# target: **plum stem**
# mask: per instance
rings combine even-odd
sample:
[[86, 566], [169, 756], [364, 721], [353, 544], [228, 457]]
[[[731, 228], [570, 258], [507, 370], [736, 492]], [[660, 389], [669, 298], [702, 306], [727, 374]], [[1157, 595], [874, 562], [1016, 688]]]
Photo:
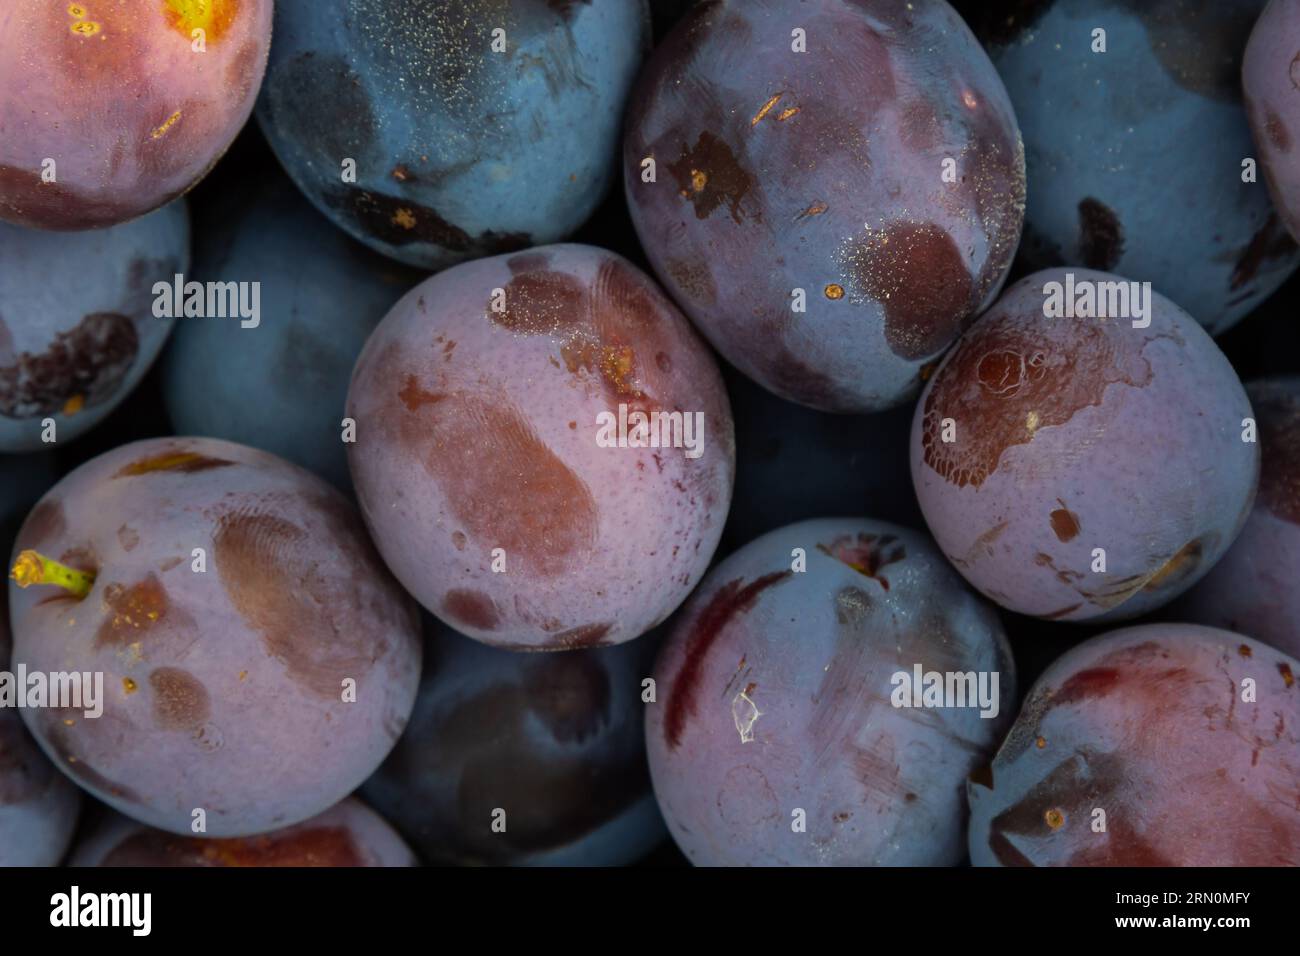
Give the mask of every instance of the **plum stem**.
[[27, 549], [19, 553], [10, 575], [20, 588], [26, 588], [32, 585], [45, 584], [61, 587], [77, 598], [84, 598], [91, 590], [95, 580], [95, 573], [77, 570], [45, 556], [34, 550]]

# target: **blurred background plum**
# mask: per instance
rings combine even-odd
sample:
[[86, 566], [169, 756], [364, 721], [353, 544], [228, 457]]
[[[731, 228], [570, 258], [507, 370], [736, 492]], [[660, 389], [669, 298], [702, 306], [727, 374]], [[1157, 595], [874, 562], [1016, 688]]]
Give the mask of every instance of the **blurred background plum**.
[[270, 43], [273, 0], [159, 0], [151, 3], [116, 0], [8, 0], [0, 26], [0, 219], [36, 228], [74, 230], [111, 226], [142, 216], [187, 191], [212, 168], [250, 116], [263, 75]]
[[[650, 22], [645, 0], [558, 3], [547, 0], [350, 0], [326, 7], [310, 0], [278, 0], [274, 42], [258, 119], [288, 173], [318, 208], [342, 228], [380, 252], [416, 266], [436, 270], [464, 260], [567, 238], [596, 208], [610, 186], [624, 100], [650, 41]], [[348, 160], [355, 176], [344, 178]]]

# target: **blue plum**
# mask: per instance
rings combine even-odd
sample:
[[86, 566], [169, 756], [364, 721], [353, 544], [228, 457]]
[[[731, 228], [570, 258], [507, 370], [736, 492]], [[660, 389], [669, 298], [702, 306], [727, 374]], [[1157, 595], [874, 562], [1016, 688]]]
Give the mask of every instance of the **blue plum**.
[[[614, 179], [609, 157], [615, 152], [624, 101], [649, 40], [649, 16], [644, 0], [352, 0], [326, 7], [310, 0], [280, 0], [275, 11], [275, 39], [257, 116], [284, 167], [315, 205], [351, 234], [386, 255], [429, 269], [565, 238], [591, 214]], [[355, 178], [344, 179], [346, 160], [355, 163]]]
[[112, 228], [72, 233], [55, 233], [0, 223], [0, 452], [28, 451], [42, 448], [43, 419], [54, 418], [59, 443], [79, 436], [97, 424], [138, 384], [164, 344], [173, 321], [155, 317], [153, 285], [186, 271], [190, 262], [188, 214], [181, 199], [147, 216]]
[[1295, 658], [1300, 656], [1300, 505], [1300, 378], [1260, 380], [1246, 386], [1257, 420], [1262, 462], [1258, 496], [1242, 531], [1222, 559], [1169, 613], [1176, 619], [1232, 630], [1269, 643]]
[[178, 433], [222, 438], [270, 451], [318, 474], [345, 490], [350, 487], [341, 429], [350, 372], [367, 338], [391, 306], [422, 275], [379, 256], [334, 229], [286, 182], [266, 191], [238, 214], [198, 233], [194, 274], [201, 281], [260, 283], [260, 324], [245, 329], [238, 318], [183, 318], [179, 322], [163, 361], [165, 402]]
[[[1010, 721], [1015, 692], [1014, 666], [997, 612], [966, 588], [924, 534], [875, 520], [839, 518], [801, 522], [755, 540], [716, 566], [680, 614], [655, 666], [657, 701], [648, 707], [645, 728], [653, 786], [671, 834], [693, 863], [705, 865], [956, 865], [964, 856], [965, 808], [960, 784], [992, 751]], [[962, 695], [914, 698], [916, 671], [957, 685], [956, 675], [970, 675], [976, 684], [962, 683]], [[975, 701], [981, 683], [985, 692], [983, 709]]]
[[719, 351], [741, 371], [786, 399], [829, 411], [866, 413], [903, 403], [919, 390], [923, 370], [996, 295], [1011, 266], [1023, 222], [1024, 165], [1015, 116], [997, 73], [965, 24], [944, 0], [715, 0], [695, 6], [656, 50], [633, 93], [623, 151], [625, 189], [637, 234], [660, 281]]
[[[1243, 160], [1257, 156], [1240, 93], [1240, 64], [1247, 37], [1266, 0], [1046, 0], [1029, 4], [1016, 0], [992, 0], [979, 6], [976, 24], [1005, 83], [1023, 131], [1028, 187], [1022, 255], [1030, 269], [1073, 264], [1150, 282], [1217, 336], [1248, 314], [1300, 265], [1300, 251], [1275, 213], [1263, 180], [1243, 182]], [[1105, 52], [1093, 52], [1096, 29], [1105, 30]]]
[[1015, 723], [990, 766], [980, 768], [967, 783], [971, 812], [969, 844], [972, 863], [978, 866], [1290, 866], [1300, 865], [1300, 806], [1295, 797], [1300, 776], [1300, 662], [1251, 639], [1225, 631], [1184, 624], [1152, 624], [1110, 632], [1078, 644], [1049, 667], [1032, 688]]
[[443, 863], [533, 865], [614, 865], [635, 862], [666, 835], [651, 791], [645, 763], [641, 692], [658, 639], [655, 633], [616, 647], [534, 655], [486, 647], [429, 618], [427, 622], [426, 668], [411, 723], [388, 760], [362, 789], [369, 800], [401, 829], [431, 861]]

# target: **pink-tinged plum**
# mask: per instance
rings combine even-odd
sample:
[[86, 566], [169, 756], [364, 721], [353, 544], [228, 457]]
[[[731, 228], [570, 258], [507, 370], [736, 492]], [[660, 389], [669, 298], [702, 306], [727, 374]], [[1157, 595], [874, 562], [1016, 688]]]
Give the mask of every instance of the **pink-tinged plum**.
[[991, 63], [959, 16], [943, 0], [715, 0], [697, 5], [657, 48], [632, 95], [623, 152], [626, 191], [636, 232], [665, 288], [720, 352], [747, 375], [787, 399], [828, 411], [868, 412], [903, 403], [920, 389], [922, 370], [951, 344], [969, 319], [993, 302], [1013, 261], [1022, 226], [1025, 174], [1018, 129], [1009, 100]]
[[296, 825], [261, 835], [238, 838], [208, 838], [178, 835], [152, 828], [116, 813], [107, 814], [74, 850], [68, 865], [82, 867], [405, 867], [416, 866], [415, 855], [388, 823], [359, 800], [350, 797], [322, 813]]
[[1295, 0], [1273, 0], [1259, 17], [1247, 43], [1242, 68], [1242, 85], [1251, 128], [1272, 199], [1292, 238], [1300, 238], [1300, 151], [1295, 138], [1300, 135], [1300, 3]]
[[257, 111], [259, 123], [287, 172], [314, 204], [340, 227], [382, 253], [424, 269], [441, 269], [458, 262], [567, 238], [597, 208], [617, 174], [613, 163], [625, 101], [650, 40], [650, 19], [645, 0], [343, 0], [325, 5], [313, 0], [278, 0], [270, 65]]
[[485, 646], [429, 619], [424, 678], [409, 727], [384, 765], [362, 789], [367, 798], [403, 831], [430, 862], [469, 865], [611, 866], [632, 863], [666, 837], [649, 783], [642, 726], [642, 689], [658, 642], [656, 633], [619, 646], [545, 654], [524, 654]]
[[[649, 278], [616, 254], [590, 247], [562, 245], [466, 263], [429, 278], [397, 303], [370, 337], [353, 373], [346, 414], [356, 422], [356, 441], [347, 445], [353, 484], [376, 545], [399, 581], [429, 610], [462, 633], [499, 647], [558, 649], [616, 644], [636, 637], [659, 623], [681, 603], [702, 576], [721, 535], [734, 478], [734, 438], [728, 399], [713, 356], [678, 311]], [[613, 447], [625, 411], [629, 442], [645, 438], [632, 427], [634, 414], [659, 423], [660, 447]]]
[[74, 671], [104, 674], [103, 714], [91, 719], [75, 708], [24, 709], [22, 718], [56, 766], [97, 797], [139, 822], [188, 836], [195, 810], [204, 810], [209, 836], [244, 836], [290, 826], [327, 809], [352, 791], [381, 763], [406, 724], [418, 685], [421, 651], [416, 609], [387, 574], [351, 504], [321, 479], [268, 453], [217, 440], [178, 438], [135, 442], [96, 457], [64, 478], [32, 510], [17, 537], [10, 594], [15, 663], [39, 672]]
[[1037, 272], [1015, 284], [970, 328], [932, 376], [914, 416], [911, 444], [912, 475], [921, 509], [939, 547], [976, 588], [1008, 609], [1048, 619], [1103, 621], [1137, 616], [1166, 603], [1197, 581], [1231, 545], [1250, 511], [1259, 473], [1259, 444], [1244, 440], [1251, 403], [1227, 359], [1192, 317], [1154, 291], [1148, 317], [1111, 318], [1047, 317], [1051, 283], [1108, 297], [1104, 283], [1129, 284], [1115, 276], [1081, 269]]
[[982, 767], [969, 779], [971, 861], [978, 866], [1300, 866], [1300, 709], [1300, 662], [1256, 641], [1226, 631], [1185, 624], [1153, 624], [1114, 631], [1079, 644], [1051, 665], [1031, 690], [1019, 716], [990, 766]]
[[[645, 731], [653, 786], [671, 834], [690, 860], [699, 865], [955, 865], [964, 858], [966, 811], [961, 781], [991, 754], [1010, 720], [1015, 693], [1013, 661], [996, 610], [968, 590], [923, 534], [875, 520], [841, 518], [802, 522], [770, 533], [750, 543], [715, 567], [679, 616], [654, 668], [658, 702], [648, 705]], [[898, 707], [896, 674], [913, 675], [919, 666], [921, 673], [970, 674], [992, 692], [986, 718], [973, 698], [928, 708]], [[806, 570], [796, 570], [796, 548], [806, 561]]]
[[174, 321], [154, 316], [153, 285], [188, 270], [190, 229], [183, 199], [148, 216], [111, 228], [69, 234], [40, 231], [0, 222], [0, 452], [45, 449], [43, 419], [54, 418], [57, 442], [65, 442], [88, 431], [112, 411], [138, 383], [161, 350]]
[[1300, 378], [1256, 381], [1246, 387], [1257, 419], [1262, 463], [1258, 497], [1241, 532], [1223, 558], [1170, 611], [1177, 619], [1239, 632], [1263, 641], [1300, 659], [1300, 508]]
[[62, 230], [100, 228], [128, 221], [163, 206], [199, 181], [229, 146], [250, 115], [262, 79], [270, 42], [273, 0], [81, 0], [71, 3], [48, 0], [8, 0], [0, 29], [0, 219], [31, 227]]

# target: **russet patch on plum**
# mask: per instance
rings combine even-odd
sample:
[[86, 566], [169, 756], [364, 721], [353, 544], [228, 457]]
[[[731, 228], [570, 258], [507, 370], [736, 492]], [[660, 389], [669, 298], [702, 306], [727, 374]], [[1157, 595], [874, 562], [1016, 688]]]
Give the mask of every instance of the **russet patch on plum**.
[[130, 585], [114, 582], [106, 584], [102, 593], [103, 617], [95, 638], [95, 647], [123, 649], [138, 642], [152, 641], [156, 633], [166, 632], [170, 635], [187, 636], [193, 633], [195, 625], [193, 617], [183, 610], [173, 606], [167, 589], [153, 573]]
[[213, 469], [234, 466], [236, 462], [182, 449], [166, 451], [134, 461], [124, 466], [114, 474], [112, 478], [137, 477], [159, 473], [193, 474]]
[[126, 837], [110, 849], [100, 864], [107, 867], [174, 866], [260, 867], [355, 867], [363, 864], [360, 851], [348, 830], [343, 827], [310, 826], [256, 837], [207, 839], [179, 836], [152, 829], [142, 829]]
[[165, 730], [195, 731], [211, 716], [211, 698], [204, 684], [188, 671], [173, 667], [158, 667], [151, 671], [148, 678], [153, 697], [152, 705], [155, 724]]
[[497, 627], [500, 621], [500, 616], [491, 597], [482, 592], [470, 589], [452, 589], [445, 595], [442, 607], [443, 613], [455, 622], [468, 627], [480, 630], [492, 630]]
[[116, 313], [101, 312], [87, 315], [72, 329], [57, 333], [53, 342], [40, 354], [24, 353], [12, 358], [9, 364], [0, 366], [0, 414], [10, 418], [30, 418], [62, 411], [70, 399], [80, 395], [89, 406], [98, 405], [114, 394], [133, 365], [139, 349], [139, 336], [134, 322], [128, 317]]

